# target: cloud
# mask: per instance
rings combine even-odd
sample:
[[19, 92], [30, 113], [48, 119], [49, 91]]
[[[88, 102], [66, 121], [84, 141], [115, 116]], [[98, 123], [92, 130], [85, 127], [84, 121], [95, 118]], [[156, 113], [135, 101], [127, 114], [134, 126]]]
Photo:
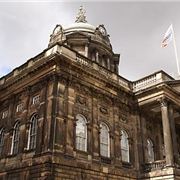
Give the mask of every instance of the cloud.
[[178, 55], [180, 52], [180, 33], [180, 23], [178, 17], [180, 17], [180, 2], [131, 2], [127, 1], [121, 2], [117, 1], [107, 2], [96, 1], [92, 2], [76, 1], [70, 1], [66, 2], [45, 2], [41, 3], [36, 2], [26, 3], [1, 3], [0, 10], [0, 63], [1, 75], [5, 75], [7, 71], [1, 70], [6, 67], [10, 67], [12, 69], [22, 64], [39, 53], [48, 46], [49, 36], [56, 24], [61, 24], [65, 26], [74, 22], [79, 6], [82, 5], [86, 8], [86, 14], [88, 22], [96, 26], [100, 24], [104, 24], [109, 34], [114, 51], [121, 54], [120, 71], [121, 75], [131, 80], [137, 79], [161, 69], [166, 71], [171, 74], [177, 73], [177, 70], [172, 43], [167, 49], [162, 49], [160, 45], [162, 38], [170, 23], [173, 23], [177, 42]]

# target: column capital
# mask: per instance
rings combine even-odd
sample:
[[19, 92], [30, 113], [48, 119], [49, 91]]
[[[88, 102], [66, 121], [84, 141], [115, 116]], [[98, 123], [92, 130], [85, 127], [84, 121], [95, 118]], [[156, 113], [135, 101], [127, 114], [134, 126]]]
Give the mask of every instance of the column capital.
[[168, 107], [169, 102], [167, 98], [163, 97], [156, 100], [160, 103], [161, 108], [162, 107]]

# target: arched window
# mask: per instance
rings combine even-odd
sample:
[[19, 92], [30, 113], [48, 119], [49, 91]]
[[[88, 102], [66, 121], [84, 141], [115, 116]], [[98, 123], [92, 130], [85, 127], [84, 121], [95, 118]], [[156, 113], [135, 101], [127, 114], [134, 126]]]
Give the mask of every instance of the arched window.
[[153, 162], [154, 160], [154, 152], [153, 141], [152, 143], [151, 139], [147, 139], [147, 158], [148, 162]]
[[121, 151], [122, 161], [126, 162], [130, 162], [129, 151], [129, 144], [128, 135], [126, 131], [122, 130], [121, 131]]
[[100, 128], [100, 154], [105, 157], [110, 157], [110, 142], [109, 133], [109, 129], [107, 125], [105, 123], [101, 123], [100, 126], [101, 130]]
[[76, 124], [76, 149], [83, 151], [87, 151], [87, 126], [86, 124], [87, 122], [84, 116], [78, 114], [76, 117], [76, 121], [77, 119]]
[[37, 126], [38, 116], [39, 115], [36, 114], [32, 115], [30, 122], [29, 134], [28, 141], [28, 149], [35, 149], [36, 147], [37, 132]]
[[17, 122], [16, 123], [14, 126], [13, 134], [12, 143], [11, 150], [11, 154], [17, 154], [19, 149], [19, 145], [20, 133], [20, 124], [21, 123]]
[[4, 143], [4, 129], [1, 129], [0, 132], [0, 156], [2, 154]]

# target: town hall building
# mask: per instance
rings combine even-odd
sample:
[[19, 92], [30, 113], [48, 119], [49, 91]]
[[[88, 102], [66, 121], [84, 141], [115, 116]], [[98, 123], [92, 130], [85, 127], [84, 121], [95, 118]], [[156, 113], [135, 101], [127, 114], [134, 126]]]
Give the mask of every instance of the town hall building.
[[87, 22], [84, 10], [80, 7], [75, 23], [65, 28], [61, 25], [57, 25], [52, 32], [48, 46], [44, 51], [29, 60], [0, 79], [0, 180], [124, 180], [180, 180], [180, 80], [176, 80], [162, 70], [133, 82], [119, 75], [118, 71], [119, 67], [120, 55], [113, 52], [108, 33], [104, 25], [94, 26]]

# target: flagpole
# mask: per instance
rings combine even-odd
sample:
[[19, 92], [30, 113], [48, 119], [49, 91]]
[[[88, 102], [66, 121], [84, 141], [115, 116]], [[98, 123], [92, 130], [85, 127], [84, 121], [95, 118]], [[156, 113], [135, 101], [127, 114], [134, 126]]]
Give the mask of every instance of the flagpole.
[[173, 42], [175, 54], [176, 62], [177, 64], [178, 76], [180, 76], [180, 70], [178, 57], [177, 52], [176, 42], [174, 32], [173, 26], [172, 25], [173, 38]]

